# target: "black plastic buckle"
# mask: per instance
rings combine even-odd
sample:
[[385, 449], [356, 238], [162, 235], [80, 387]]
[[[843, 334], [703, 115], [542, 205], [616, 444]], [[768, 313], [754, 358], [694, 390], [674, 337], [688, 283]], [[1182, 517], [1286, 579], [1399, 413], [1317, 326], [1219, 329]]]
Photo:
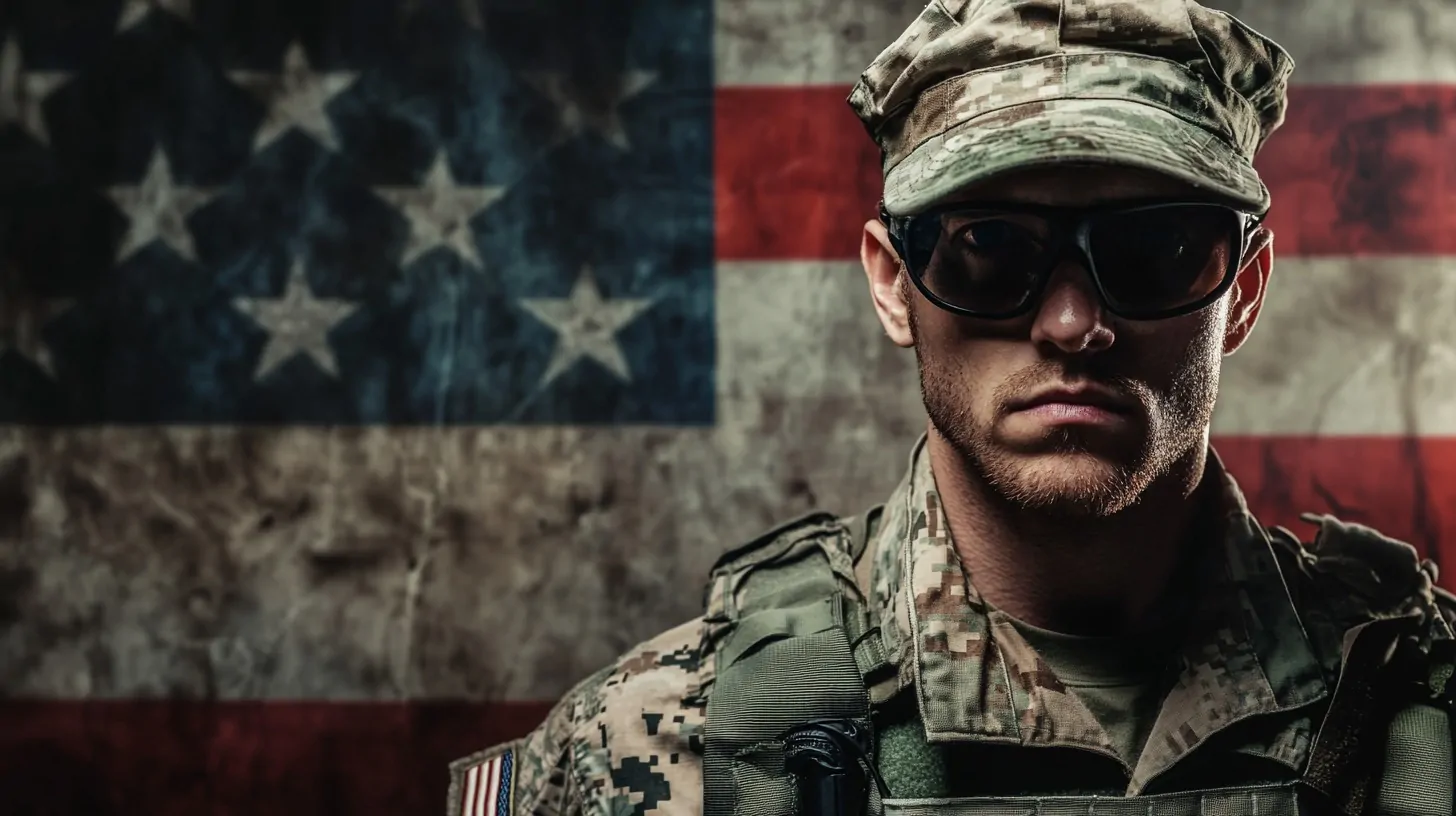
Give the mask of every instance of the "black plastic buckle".
[[848, 719], [808, 721], [783, 733], [785, 768], [798, 778], [799, 816], [863, 816], [867, 809], [868, 793], [865, 769], [871, 774], [883, 799], [889, 797], [889, 791], [872, 758], [873, 734], [859, 723]]

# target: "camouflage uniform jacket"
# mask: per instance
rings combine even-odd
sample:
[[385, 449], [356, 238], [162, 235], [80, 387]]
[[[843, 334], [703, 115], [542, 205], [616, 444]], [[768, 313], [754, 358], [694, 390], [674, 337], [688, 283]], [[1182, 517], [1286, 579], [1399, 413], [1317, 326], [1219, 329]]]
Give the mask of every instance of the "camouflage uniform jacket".
[[[1307, 761], [1313, 737], [1342, 660], [1342, 639], [1352, 625], [1431, 606], [1433, 569], [1403, 569], [1410, 579], [1393, 582], [1372, 566], [1370, 553], [1303, 544], [1283, 529], [1264, 530], [1250, 515], [1240, 490], [1211, 453], [1206, 478], [1216, 480], [1225, 526], [1203, 566], [1190, 626], [1173, 664], [1178, 672], [1136, 767], [1126, 768], [1126, 795], [1154, 792], [1189, 766], [1227, 767], [1230, 759], [1264, 758], [1296, 777]], [[867, 591], [887, 652], [898, 665], [898, 677], [871, 693], [874, 702], [915, 700], [930, 745], [977, 742], [1074, 748], [1113, 756], [1112, 744], [1094, 716], [1065, 688], [1000, 611], [986, 607], [965, 577], [949, 536], [922, 439], [855, 572]], [[705, 692], [712, 684], [713, 598], [710, 594], [706, 615], [652, 638], [573, 688], [529, 736], [452, 763], [450, 814], [701, 814], [703, 807], [702, 768]], [[1335, 519], [1308, 517], [1324, 526], [1341, 526]], [[1443, 616], [1436, 625], [1449, 637], [1449, 620]]]

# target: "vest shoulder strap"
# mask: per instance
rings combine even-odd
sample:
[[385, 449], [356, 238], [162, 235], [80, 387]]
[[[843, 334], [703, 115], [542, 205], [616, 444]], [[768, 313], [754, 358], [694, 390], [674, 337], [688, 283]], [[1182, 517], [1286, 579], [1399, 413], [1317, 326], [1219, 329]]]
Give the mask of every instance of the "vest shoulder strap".
[[874, 510], [849, 520], [818, 512], [779, 526], [718, 558], [706, 588], [704, 640], [701, 648], [702, 702], [706, 707], [704, 734], [704, 808], [707, 816], [792, 812], [796, 794], [793, 775], [786, 770], [783, 735], [793, 727], [825, 719], [851, 722], [864, 733], [870, 733], [869, 704], [865, 675], [887, 664], [877, 632], [870, 629], [865, 597], [855, 578], [855, 563], [862, 555], [877, 515]]
[[1450, 707], [1436, 703], [1451, 669], [1451, 615], [1444, 613], [1435, 585], [1436, 569], [1411, 546], [1368, 527], [1324, 515], [1306, 515], [1301, 518], [1320, 527], [1312, 542], [1303, 543], [1286, 529], [1274, 528], [1271, 537], [1292, 558], [1300, 574], [1295, 583], [1314, 587], [1320, 626], [1309, 634], [1324, 642], [1316, 646], [1322, 653], [1339, 655], [1336, 689], [1312, 749], [1304, 783], [1319, 792], [1343, 814], [1361, 814], [1373, 806], [1380, 812], [1428, 813], [1425, 808], [1401, 809], [1414, 800], [1451, 802], [1452, 789]]
[[841, 608], [843, 623], [865, 675], [886, 661], [879, 637], [869, 637], [871, 622], [865, 590], [856, 576], [856, 565], [861, 562], [878, 527], [883, 505], [876, 505], [855, 517], [840, 517], [824, 512], [811, 513], [779, 525], [720, 556], [712, 567], [704, 592], [705, 626], [700, 656], [707, 665], [700, 702], [704, 702], [722, 657], [727, 654], [730, 661], [747, 646], [753, 635], [743, 635], [744, 621], [751, 616], [760, 621], [768, 617], [757, 613], [794, 608], [807, 601], [826, 601], [832, 597]]

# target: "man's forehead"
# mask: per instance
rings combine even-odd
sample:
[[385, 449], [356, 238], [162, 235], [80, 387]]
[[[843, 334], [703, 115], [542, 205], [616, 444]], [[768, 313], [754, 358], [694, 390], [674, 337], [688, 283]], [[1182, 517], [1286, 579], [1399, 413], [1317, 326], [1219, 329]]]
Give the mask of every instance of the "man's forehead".
[[1031, 168], [1008, 172], [962, 189], [945, 201], [949, 204], [960, 202], [1019, 202], [1057, 206], [1083, 206], [1146, 199], [1167, 199], [1208, 200], [1208, 193], [1190, 184], [1159, 173], [1135, 168], [1091, 165], [1067, 165], [1056, 167]]

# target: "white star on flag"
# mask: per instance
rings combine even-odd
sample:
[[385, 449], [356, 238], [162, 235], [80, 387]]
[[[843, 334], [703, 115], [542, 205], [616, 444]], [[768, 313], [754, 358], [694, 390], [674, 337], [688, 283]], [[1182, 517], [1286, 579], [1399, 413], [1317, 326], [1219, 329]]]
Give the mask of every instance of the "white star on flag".
[[237, 298], [235, 308], [253, 318], [270, 335], [255, 372], [255, 380], [261, 380], [285, 362], [299, 354], [307, 355], [326, 373], [338, 378], [337, 363], [327, 335], [357, 309], [358, 304], [334, 299], [322, 299], [314, 296], [307, 281], [303, 263], [301, 259], [295, 261], [284, 292], [279, 298]]
[[12, 31], [0, 49], [0, 128], [13, 124], [27, 131], [41, 144], [49, 146], [49, 134], [43, 114], [42, 105], [46, 98], [70, 77], [71, 73], [44, 71], [25, 71], [19, 41]]
[[0, 353], [13, 352], [31, 361], [53, 379], [55, 375], [51, 354], [42, 337], [43, 330], [53, 319], [66, 311], [74, 304], [71, 300], [35, 297], [26, 293], [18, 271], [13, 262], [6, 266], [0, 281]]
[[260, 151], [294, 126], [312, 136], [332, 151], [338, 149], [337, 135], [326, 112], [327, 103], [357, 80], [358, 72], [313, 72], [301, 43], [294, 42], [284, 54], [281, 74], [234, 70], [228, 74], [231, 79], [255, 95], [268, 109], [254, 139], [254, 152]]
[[121, 263], [154, 240], [161, 239], [187, 260], [196, 262], [197, 258], [191, 234], [185, 220], [214, 195], [214, 191], [175, 185], [166, 155], [160, 146], [155, 148], [144, 177], [138, 185], [116, 186], [109, 190], [110, 197], [127, 215], [129, 223], [126, 235], [117, 253], [116, 263]]
[[584, 267], [568, 298], [562, 299], [521, 299], [521, 306], [557, 334], [557, 343], [551, 360], [541, 382], [541, 387], [548, 385], [583, 357], [595, 360], [624, 382], [631, 381], [631, 372], [615, 336], [653, 304], [651, 299], [603, 299], [589, 267]]
[[477, 268], [484, 267], [475, 246], [475, 237], [470, 224], [471, 219], [501, 197], [506, 188], [458, 186], [453, 179], [445, 153], [440, 151], [420, 187], [375, 187], [375, 193], [402, 213], [410, 223], [411, 233], [401, 265], [408, 265], [428, 251], [437, 247], [449, 247], [465, 260]]
[[622, 103], [641, 92], [656, 80], [656, 74], [652, 72], [630, 70], [616, 75], [609, 86], [591, 93], [565, 72], [533, 72], [525, 75], [527, 82], [554, 105], [557, 111], [560, 131], [555, 138], [556, 143], [579, 136], [589, 129], [620, 150], [630, 150], [631, 145], [620, 117], [619, 108]]
[[116, 30], [118, 34], [135, 26], [145, 19], [154, 10], [165, 11], [189, 21], [193, 21], [193, 0], [124, 0], [118, 19]]

